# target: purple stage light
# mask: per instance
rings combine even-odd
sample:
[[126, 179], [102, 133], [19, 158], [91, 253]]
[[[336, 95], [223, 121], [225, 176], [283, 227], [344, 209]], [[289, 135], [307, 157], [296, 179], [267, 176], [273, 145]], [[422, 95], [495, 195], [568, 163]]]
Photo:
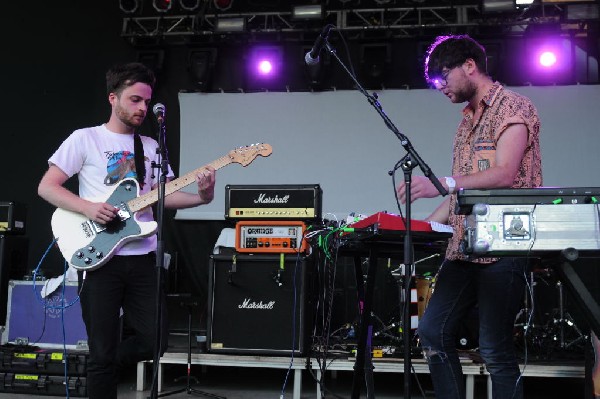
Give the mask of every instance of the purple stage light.
[[260, 60], [258, 63], [258, 70], [260, 74], [265, 75], [269, 75], [273, 70], [273, 65], [270, 60]]
[[255, 78], [264, 81], [270, 81], [276, 79], [281, 74], [282, 68], [282, 52], [280, 48], [276, 46], [258, 46], [251, 49], [249, 55], [249, 71]]
[[570, 68], [569, 62], [571, 49], [571, 44], [569, 40], [558, 38], [538, 38], [540, 39], [530, 40], [530, 53], [533, 58], [531, 61], [536, 65], [533, 67], [539, 71], [564, 70]]
[[550, 68], [557, 64], [557, 57], [555, 53], [551, 51], [544, 51], [540, 54], [539, 58], [539, 62], [542, 67]]
[[525, 81], [534, 84], [568, 84], [573, 80], [572, 42], [568, 39], [549, 35], [540, 36], [536, 37], [527, 38], [527, 61], [523, 66], [526, 71], [526, 76]]

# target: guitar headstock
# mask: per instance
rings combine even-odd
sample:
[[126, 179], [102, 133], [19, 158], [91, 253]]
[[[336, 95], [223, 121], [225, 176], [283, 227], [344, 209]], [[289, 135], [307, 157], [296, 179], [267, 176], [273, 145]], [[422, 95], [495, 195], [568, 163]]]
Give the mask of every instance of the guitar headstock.
[[272, 152], [272, 148], [270, 144], [258, 143], [247, 146], [238, 148], [229, 152], [228, 157], [234, 162], [240, 163], [241, 165], [246, 166], [252, 162], [258, 155], [265, 157], [269, 156]]

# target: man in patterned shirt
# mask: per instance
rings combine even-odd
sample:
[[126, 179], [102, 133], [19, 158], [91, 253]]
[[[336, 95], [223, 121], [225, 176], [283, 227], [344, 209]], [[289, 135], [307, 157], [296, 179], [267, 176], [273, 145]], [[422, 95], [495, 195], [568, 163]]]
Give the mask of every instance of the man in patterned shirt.
[[[425, 64], [426, 79], [454, 103], [467, 103], [454, 140], [452, 175], [439, 180], [450, 194], [426, 220], [452, 225], [454, 232], [436, 280], [435, 290], [419, 323], [418, 333], [425, 357], [428, 362], [437, 399], [465, 399], [464, 380], [456, 348], [459, 327], [473, 307], [477, 306], [479, 315], [479, 351], [491, 376], [493, 397], [497, 399], [521, 399], [523, 394], [520, 372], [513, 342], [514, 321], [521, 304], [525, 285], [525, 260], [517, 258], [470, 258], [461, 252], [459, 245], [464, 233], [464, 216], [455, 214], [456, 189], [530, 188], [542, 186], [542, 177], [539, 140], [540, 122], [535, 108], [530, 100], [505, 88], [487, 74], [485, 49], [469, 36], [439, 36], [429, 48]], [[434, 197], [440, 194], [426, 177], [414, 176], [411, 187], [411, 200]], [[406, 200], [406, 187], [402, 182], [397, 190], [402, 203]]]

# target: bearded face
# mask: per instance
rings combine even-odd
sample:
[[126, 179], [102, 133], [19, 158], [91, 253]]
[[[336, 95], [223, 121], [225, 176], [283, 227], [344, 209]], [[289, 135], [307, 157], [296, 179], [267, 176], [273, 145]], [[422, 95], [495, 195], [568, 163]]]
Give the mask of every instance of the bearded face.
[[132, 128], [136, 128], [140, 126], [145, 118], [145, 112], [141, 111], [138, 109], [132, 109], [129, 107], [123, 105], [122, 95], [117, 102], [115, 106], [115, 114], [120, 121], [127, 126]]
[[140, 126], [144, 120], [147, 113], [152, 94], [152, 89], [148, 84], [138, 82], [126, 88], [119, 93], [111, 93], [109, 99], [112, 105], [113, 111], [113, 118], [117, 119], [119, 123], [131, 129], [134, 129]]

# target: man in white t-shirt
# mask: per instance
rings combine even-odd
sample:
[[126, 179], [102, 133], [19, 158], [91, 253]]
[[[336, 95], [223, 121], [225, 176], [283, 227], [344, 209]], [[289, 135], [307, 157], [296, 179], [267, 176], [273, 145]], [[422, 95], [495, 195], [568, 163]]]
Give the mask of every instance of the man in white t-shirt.
[[[126, 178], [137, 179], [141, 195], [158, 187], [160, 171], [152, 173], [152, 161], [159, 161], [157, 153], [158, 144], [154, 139], [139, 135], [135, 131], [142, 123], [148, 112], [155, 80], [153, 72], [141, 63], [130, 63], [113, 67], [106, 74], [108, 100], [111, 106], [111, 116], [104, 125], [75, 130], [49, 159], [49, 168], [39, 183], [38, 194], [56, 207], [79, 213], [99, 224], [107, 224], [115, 218], [119, 209], [105, 202], [117, 183]], [[120, 367], [153, 357], [156, 340], [156, 266], [155, 253], [157, 245], [156, 234], [151, 236], [130, 241], [118, 249], [110, 259], [100, 267], [87, 272], [79, 273], [82, 312], [87, 331], [90, 354], [88, 365], [87, 388], [90, 399], [109, 399], [117, 397], [118, 371]], [[210, 203], [214, 196], [215, 170], [209, 167], [197, 176], [198, 194], [177, 191], [165, 197], [165, 207], [179, 209]], [[121, 342], [119, 318], [122, 308], [136, 334]], [[77, 173], [79, 182], [79, 196], [62, 185]], [[139, 221], [154, 221], [153, 210], [149, 207], [138, 212], [136, 216]], [[162, 352], [166, 349], [166, 318], [162, 318]], [[168, 167], [167, 180], [173, 178], [173, 171]]]

